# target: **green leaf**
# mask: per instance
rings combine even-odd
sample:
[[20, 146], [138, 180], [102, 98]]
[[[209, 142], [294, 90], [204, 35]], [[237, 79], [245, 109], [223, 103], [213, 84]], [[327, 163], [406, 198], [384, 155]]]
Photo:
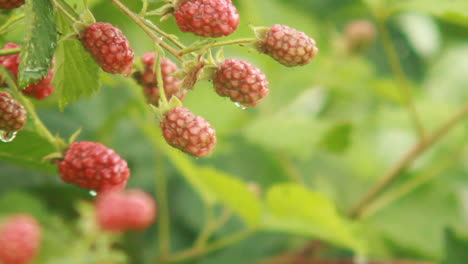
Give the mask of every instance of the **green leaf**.
[[200, 179], [208, 190], [221, 202], [226, 206], [231, 209], [237, 214], [247, 223], [253, 226], [255, 226], [259, 224], [261, 216], [261, 203], [254, 193], [250, 191], [246, 183], [233, 176], [211, 168], [203, 168], [200, 172]]
[[[82, 44], [78, 40], [68, 39], [60, 42], [57, 48], [56, 57], [56, 63], [54, 83], [59, 99], [60, 108], [62, 109], [69, 103], [76, 101], [84, 96], [89, 97], [98, 91], [100, 87], [99, 76], [101, 71], [99, 67], [94, 61], [88, 52], [84, 49]], [[63, 16], [59, 16], [59, 22], [60, 30], [65, 33], [69, 32], [70, 28], [68, 23]]]
[[445, 249], [446, 253], [445, 258], [443, 264], [464, 264], [468, 263], [468, 251], [467, 253], [468, 245], [468, 239], [463, 239], [457, 236], [453, 230], [446, 230], [445, 235]]
[[55, 151], [55, 147], [46, 140], [33, 131], [23, 130], [18, 132], [17, 136], [12, 142], [8, 143], [0, 142], [0, 160], [15, 164], [19, 166], [50, 173], [55, 173], [57, 168], [49, 162], [42, 162], [43, 157]]
[[353, 127], [351, 123], [347, 122], [343, 123], [340, 123], [333, 126], [326, 132], [321, 141], [321, 146], [324, 147], [327, 151], [335, 153], [341, 153], [345, 151], [351, 145], [351, 141], [352, 131]]
[[28, 86], [32, 83], [36, 83], [44, 77], [48, 75], [48, 70], [51, 64], [53, 55], [56, 47], [57, 37], [57, 32], [56, 25], [54, 21], [54, 9], [51, 0], [27, 0], [25, 7], [25, 13], [26, 27], [23, 45], [20, 56], [20, 61], [18, 81], [20, 89], [22, 89]]
[[429, 13], [451, 22], [464, 24], [468, 24], [468, 1], [464, 0], [452, 0], [448, 1], [430, 0], [389, 0], [388, 5], [395, 8], [397, 10], [412, 10], [420, 12], [424, 12]]
[[270, 188], [267, 193], [265, 202], [266, 214], [263, 224], [265, 229], [273, 231], [279, 231], [315, 237], [353, 249], [357, 251], [362, 251], [362, 245], [354, 236], [349, 223], [337, 213], [335, 206], [332, 201], [322, 194], [316, 192], [312, 192], [297, 184], [279, 184]]
[[45, 209], [42, 204], [38, 200], [38, 199], [26, 193], [22, 192], [15, 191], [11, 191], [6, 193], [1, 196], [0, 201], [0, 216], [6, 216], [12, 214], [29, 213], [37, 217], [45, 215]]

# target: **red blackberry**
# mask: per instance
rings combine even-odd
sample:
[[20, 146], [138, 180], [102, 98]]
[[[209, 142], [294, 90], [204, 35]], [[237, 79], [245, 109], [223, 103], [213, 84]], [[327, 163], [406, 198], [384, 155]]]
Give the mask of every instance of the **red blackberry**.
[[59, 161], [58, 165], [61, 177], [65, 182], [75, 184], [81, 187], [101, 192], [114, 191], [119, 191], [125, 188], [128, 179], [130, 175], [130, 171], [125, 160], [124, 160], [112, 150], [99, 143], [83, 141], [71, 144], [67, 150], [63, 159]]
[[186, 108], [182, 107], [177, 107], [166, 113], [163, 119], [160, 123], [163, 135], [168, 144], [184, 152], [197, 157], [204, 157], [209, 155], [213, 150], [217, 141], [215, 129], [203, 118], [195, 115]]
[[268, 86], [269, 83], [264, 73], [260, 69], [245, 61], [238, 59], [227, 59], [220, 65], [215, 73], [213, 80], [216, 92], [221, 96], [229, 97], [234, 102], [236, 102], [244, 106], [256, 106], [263, 98], [267, 97], [269, 93]]
[[80, 36], [82, 42], [85, 47], [91, 54], [104, 71], [114, 74], [120, 74], [129, 75], [132, 70], [134, 52], [131, 48], [129, 42], [120, 29], [108, 23], [98, 22], [89, 26]]
[[239, 15], [237, 9], [230, 0], [188, 0], [183, 2], [180, 6], [176, 7], [175, 16], [177, 24], [182, 31], [187, 32], [191, 32], [196, 35], [206, 37], [214, 37], [212, 38], [227, 36], [233, 33], [237, 28], [239, 24]]
[[[135, 72], [133, 76], [143, 87], [148, 103], [152, 104], [155, 106], [159, 106], [160, 95], [154, 70], [155, 56], [155, 52], [151, 52], [143, 55], [141, 59], [144, 65], [144, 69], [143, 72]], [[173, 96], [178, 97], [182, 102], [186, 95], [186, 90], [181, 88], [182, 81], [178, 78], [172, 75], [179, 70], [178, 69], [177, 65], [167, 58], [161, 59], [161, 68], [164, 85], [164, 89], [168, 100]]]
[[277, 61], [286, 66], [298, 66], [305, 65], [311, 62], [318, 52], [318, 49], [314, 40], [308, 36], [306, 34], [288, 26], [276, 24], [268, 30], [264, 38], [258, 41], [258, 50], [263, 53], [269, 55]]
[[0, 129], [8, 133], [13, 132], [19, 131], [23, 128], [27, 121], [27, 113], [23, 105], [22, 105], [17, 101], [11, 97], [9, 93], [0, 91]]
[[96, 213], [98, 222], [103, 229], [110, 231], [115, 231], [140, 230], [145, 229], [153, 223], [156, 217], [156, 204], [152, 196], [140, 190], [133, 189], [120, 192], [112, 192], [98, 197], [96, 204]]
[[39, 223], [31, 216], [23, 214], [18, 215], [14, 215], [7, 218], [0, 226], [0, 262], [4, 264], [25, 264], [32, 263], [39, 250], [41, 239], [41, 229]]

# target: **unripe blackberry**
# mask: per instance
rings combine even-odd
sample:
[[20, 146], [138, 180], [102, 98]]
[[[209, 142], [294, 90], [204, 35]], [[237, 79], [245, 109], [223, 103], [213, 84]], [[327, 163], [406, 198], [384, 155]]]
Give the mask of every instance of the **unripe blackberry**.
[[23, 214], [8, 217], [0, 226], [0, 262], [3, 264], [27, 264], [32, 263], [39, 250], [41, 239], [41, 229], [39, 223], [31, 216]]
[[140, 230], [148, 228], [155, 220], [156, 216], [156, 204], [152, 196], [140, 190], [133, 189], [135, 190], [127, 190], [119, 192], [113, 192], [99, 196], [96, 202], [96, 214], [99, 225], [104, 229], [108, 231], [113, 231], [117, 232], [131, 230]]
[[0, 9], [10, 9], [17, 8], [21, 6], [25, 3], [25, 0], [0, 0]]
[[36, 84], [32, 84], [25, 89], [22, 90], [22, 93], [28, 96], [33, 97], [39, 100], [45, 98], [49, 96], [53, 93], [54, 89], [54, 85], [52, 84], [52, 80], [54, 76], [54, 70], [51, 69], [46, 77]]
[[184, 152], [197, 157], [204, 157], [210, 155], [216, 144], [217, 140], [215, 131], [207, 121], [201, 117], [195, 115], [186, 108], [182, 107], [177, 107], [166, 113], [163, 119], [160, 123], [163, 135], [168, 144]]
[[131, 48], [129, 42], [120, 29], [108, 23], [98, 22], [91, 25], [82, 33], [80, 37], [83, 44], [103, 70], [109, 73], [129, 75], [132, 71], [134, 52]]
[[176, 7], [175, 16], [177, 24], [182, 31], [187, 32], [191, 32], [196, 35], [206, 37], [211, 37], [215, 38], [230, 35], [236, 30], [239, 24], [239, 15], [237, 9], [230, 0], [185, 0], [180, 6]]
[[247, 107], [250, 106], [255, 106], [259, 104], [260, 100], [268, 96], [269, 92], [268, 87], [269, 82], [266, 78], [266, 76], [260, 69], [245, 61], [238, 59], [227, 59], [219, 66], [214, 75], [213, 80], [215, 91], [221, 96], [229, 97], [232, 101]]
[[[45, 77], [37, 83], [30, 84], [28, 87], [22, 90], [23, 94], [33, 97], [37, 99], [43, 99], [47, 97], [52, 94], [54, 90], [54, 85], [53, 87], [52, 81], [54, 74], [54, 70], [49, 70], [48, 76]], [[10, 71], [14, 77], [18, 77], [18, 71], [20, 62], [20, 58], [19, 54], [11, 54], [13, 55], [1, 56], [0, 59], [0, 64]], [[8, 49], [19, 48], [20, 46], [14, 43], [7, 43], [3, 49]], [[2, 85], [2, 79], [0, 75], [0, 85]]]
[[14, 99], [13, 99], [9, 93], [0, 91], [0, 130], [7, 132], [15, 132], [21, 130], [27, 122], [27, 112], [24, 107], [24, 106]]
[[[13, 55], [0, 56], [0, 64], [12, 73], [14, 77], [17, 77], [19, 68], [20, 60], [19, 54], [11, 54]], [[11, 42], [6, 44], [5, 45], [2, 49], [3, 50], [10, 49], [19, 48], [20, 46], [14, 43]], [[0, 74], [0, 85], [3, 85], [4, 81]]]
[[[143, 86], [145, 95], [147, 99], [148, 103], [158, 106], [160, 98], [159, 88], [157, 84], [157, 79], [154, 71], [155, 55], [154, 51], [143, 55], [141, 59], [143, 63], [144, 67], [143, 72], [135, 72], [133, 76], [137, 81], [139, 83]], [[172, 96], [177, 96], [182, 102], [185, 98], [186, 94], [186, 89], [181, 89], [182, 81], [178, 78], [172, 75], [178, 71], [177, 65], [167, 58], [161, 59], [161, 66], [162, 76], [164, 84], [164, 88], [167, 99], [170, 100]]]
[[61, 177], [65, 182], [77, 185], [83, 188], [94, 190], [100, 192], [119, 191], [125, 188], [128, 179], [130, 175], [130, 171], [125, 160], [124, 160], [112, 150], [99, 143], [83, 141], [71, 144], [67, 150], [63, 158], [58, 163], [59, 170]]
[[258, 40], [258, 50], [263, 53], [269, 55], [277, 61], [286, 66], [300, 66], [305, 65], [311, 62], [318, 52], [318, 49], [316, 45], [315, 40], [306, 35], [305, 33], [284, 25], [276, 24], [270, 28], [262, 39]]
[[353, 52], [359, 52], [367, 48], [375, 41], [376, 35], [376, 29], [373, 23], [367, 20], [357, 20], [353, 21], [346, 25], [345, 30], [346, 44], [348, 51]]

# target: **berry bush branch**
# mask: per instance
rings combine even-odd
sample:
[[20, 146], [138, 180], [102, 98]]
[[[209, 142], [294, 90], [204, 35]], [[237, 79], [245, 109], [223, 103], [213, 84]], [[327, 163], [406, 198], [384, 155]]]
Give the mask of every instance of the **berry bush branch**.
[[386, 16], [381, 16], [375, 15], [381, 35], [384, 49], [389, 61], [392, 70], [397, 80], [402, 91], [402, 95], [409, 112], [410, 117], [413, 123], [420, 138], [422, 138], [425, 136], [425, 132], [424, 127], [420, 118], [413, 100], [410, 86], [407, 79], [406, 79], [404, 71], [393, 43], [391, 39], [390, 34], [386, 25]]
[[434, 178], [439, 175], [448, 168], [461, 158], [468, 148], [467, 146], [457, 146], [455, 150], [443, 160], [423, 171], [420, 176], [411, 179], [400, 186], [394, 190], [389, 191], [389, 192], [377, 199], [366, 208], [366, 210], [362, 211], [361, 216], [362, 218], [366, 218], [374, 214], [380, 210], [386, 207], [396, 200], [402, 197], [418, 188]]
[[159, 45], [165, 49], [174, 56], [180, 61], [183, 61], [178, 51], [166, 43], [150, 29], [145, 21], [145, 19], [134, 13], [118, 0], [112, 0], [113, 3], [120, 9], [131, 19], [153, 40]]
[[360, 219], [363, 215], [363, 214], [374, 200], [402, 175], [401, 173], [406, 169], [422, 154], [452, 130], [456, 125], [464, 120], [468, 115], [468, 102], [463, 107], [431, 134], [425, 137], [420, 139], [419, 143], [414, 146], [411, 150], [406, 153], [396, 165], [391, 168], [382, 176], [357, 204], [353, 207], [349, 213], [349, 217]]

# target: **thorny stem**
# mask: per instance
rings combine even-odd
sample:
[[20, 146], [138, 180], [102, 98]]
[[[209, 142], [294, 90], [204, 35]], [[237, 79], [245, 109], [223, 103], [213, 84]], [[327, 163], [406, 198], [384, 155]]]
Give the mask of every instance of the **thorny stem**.
[[56, 8], [62, 12], [68, 19], [74, 23], [77, 22], [77, 17], [73, 15], [68, 12], [67, 8], [64, 7], [60, 2], [60, 0], [51, 0]]
[[397, 53], [391, 39], [390, 34], [386, 25], [385, 24], [385, 17], [376, 16], [379, 29], [382, 37], [384, 49], [389, 61], [392, 70], [401, 87], [403, 98], [408, 108], [409, 114], [416, 129], [418, 133], [420, 138], [424, 138], [425, 132], [423, 125], [419, 116], [412, 98], [411, 89], [409, 84], [407, 80]]
[[423, 153], [431, 147], [431, 146], [442, 138], [461, 121], [468, 116], [468, 103], [467, 103], [447, 121], [443, 124], [433, 133], [423, 138], [410, 150], [406, 153], [396, 165], [389, 169], [357, 204], [353, 207], [349, 213], [349, 216], [353, 218], [361, 218], [363, 213], [380, 194], [396, 180], [400, 177], [401, 173], [407, 168]]
[[257, 40], [253, 38], [246, 38], [244, 39], [240, 39], [227, 41], [221, 42], [215, 42], [209, 45], [191, 47], [182, 50], [180, 53], [181, 55], [186, 54], [191, 52], [196, 51], [203, 49], [217, 47], [229, 45], [242, 44], [247, 43], [251, 43]]
[[120, 9], [131, 19], [152, 39], [159, 45], [165, 49], [170, 53], [176, 57], [179, 61], [183, 61], [179, 54], [179, 52], [172, 47], [170, 46], [166, 43], [159, 37], [153, 33], [151, 29], [147, 26], [145, 22], [141, 20], [139, 16], [134, 13], [118, 0], [112, 0], [113, 3]]
[[362, 218], [366, 218], [376, 213], [381, 209], [386, 207], [390, 204], [396, 200], [413, 191], [429, 181], [451, 166], [455, 161], [459, 159], [461, 154], [463, 154], [466, 149], [466, 145], [460, 149], [456, 150], [453, 154], [448, 156], [445, 160], [435, 166], [433, 166], [423, 172], [421, 176], [414, 178], [403, 184], [396, 189], [389, 192], [373, 202], [364, 210], [362, 211], [361, 216]]
[[8, 49], [0, 50], [0, 56], [3, 56], [15, 54], [19, 53], [22, 50], [19, 48], [11, 48], [13, 49]]

